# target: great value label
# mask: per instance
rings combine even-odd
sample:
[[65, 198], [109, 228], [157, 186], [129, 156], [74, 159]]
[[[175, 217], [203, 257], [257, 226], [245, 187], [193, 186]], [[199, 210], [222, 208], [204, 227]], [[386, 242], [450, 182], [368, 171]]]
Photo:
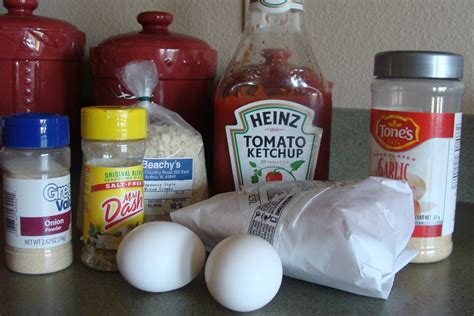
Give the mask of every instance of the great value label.
[[412, 236], [419, 238], [439, 237], [453, 233], [460, 147], [462, 113], [430, 113], [371, 110], [370, 174], [395, 179], [406, 180], [412, 189], [414, 196], [415, 220], [416, 226]]
[[12, 247], [32, 249], [55, 247], [68, 242], [71, 240], [71, 199], [70, 176], [66, 176], [47, 179], [22, 179], [12, 178], [5, 176], [3, 178], [4, 190], [4, 202], [6, 243]]
[[290, 180], [291, 181], [312, 179], [315, 169], [323, 130], [313, 125], [314, 111], [298, 103], [280, 100], [266, 100], [248, 104], [235, 110], [236, 126], [226, 126], [227, 139], [235, 186], [239, 188], [245, 185], [263, 182]]
[[84, 164], [84, 214], [83, 241], [100, 249], [117, 249], [120, 242], [127, 233], [140, 224], [142, 224], [144, 219], [143, 196], [143, 172], [142, 165], [116, 168], [91, 166], [92, 165]]

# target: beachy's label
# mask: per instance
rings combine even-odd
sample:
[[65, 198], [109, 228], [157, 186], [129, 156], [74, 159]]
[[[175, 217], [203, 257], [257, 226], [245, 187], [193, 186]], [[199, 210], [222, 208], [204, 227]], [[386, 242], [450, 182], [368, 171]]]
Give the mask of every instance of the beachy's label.
[[248, 104], [239, 108], [235, 111], [236, 125], [226, 127], [228, 147], [236, 190], [246, 185], [264, 182], [307, 180], [312, 179], [315, 171], [322, 133], [322, 129], [313, 125], [314, 111], [298, 103], [280, 100], [266, 100]]
[[460, 149], [461, 125], [462, 113], [430, 113], [371, 110], [370, 173], [372, 175], [407, 181], [412, 189], [414, 197], [415, 221], [416, 226], [412, 236], [419, 238], [438, 237], [451, 234], [454, 228], [454, 219]]
[[20, 248], [34, 249], [55, 247], [68, 242], [71, 240], [71, 196], [70, 175], [60, 177], [47, 179], [20, 179], [3, 176], [4, 194], [5, 230], [6, 244], [13, 247]]
[[83, 169], [84, 173], [84, 214], [83, 241], [87, 244], [102, 249], [117, 249], [120, 242], [127, 233], [137, 226], [143, 223], [144, 218], [143, 195], [143, 170], [142, 165], [115, 168], [107, 167], [98, 167], [85, 164]]
[[190, 205], [192, 201], [193, 171], [193, 158], [145, 158], [142, 163], [144, 172], [144, 188], [145, 210], [145, 215], [157, 215], [162, 216], [169, 215], [170, 212], [181, 208]]

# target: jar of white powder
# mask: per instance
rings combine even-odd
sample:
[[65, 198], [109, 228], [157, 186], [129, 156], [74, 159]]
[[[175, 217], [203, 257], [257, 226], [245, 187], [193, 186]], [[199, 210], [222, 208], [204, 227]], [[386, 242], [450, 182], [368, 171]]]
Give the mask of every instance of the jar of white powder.
[[67, 117], [53, 114], [24, 113], [13, 115], [4, 119], [3, 124], [4, 147], [3, 152], [3, 182], [5, 229], [5, 251], [6, 265], [13, 271], [28, 274], [38, 274], [49, 273], [61, 270], [72, 264], [73, 256], [71, 237], [71, 201], [70, 168], [69, 130]]
[[413, 192], [413, 202], [415, 217], [415, 228], [408, 247], [418, 251], [418, 255], [412, 262], [423, 263], [439, 261], [449, 256], [453, 248], [452, 237], [454, 229], [457, 185], [460, 150], [462, 111], [462, 100], [464, 92], [463, 73], [464, 56], [446, 52], [422, 51], [392, 51], [378, 53], [375, 57], [374, 80], [371, 86], [372, 94], [372, 104], [370, 128], [370, 174], [383, 177], [407, 181]]

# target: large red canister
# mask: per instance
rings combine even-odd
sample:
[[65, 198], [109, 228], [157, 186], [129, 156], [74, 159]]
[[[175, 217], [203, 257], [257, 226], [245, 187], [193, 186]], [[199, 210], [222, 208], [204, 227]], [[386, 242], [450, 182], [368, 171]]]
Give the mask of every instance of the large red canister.
[[52, 112], [71, 116], [71, 126], [73, 130], [77, 126], [80, 103], [80, 76], [85, 40], [85, 35], [72, 25], [66, 22], [51, 18], [36, 16], [32, 13], [38, 6], [38, 0], [4, 0], [3, 3], [8, 13], [0, 16], [0, 33], [1, 37], [0, 60], [0, 115], [4, 116], [15, 112]]
[[173, 20], [173, 16], [165, 12], [144, 12], [138, 15], [137, 20], [142, 26], [142, 31], [118, 35], [105, 40], [91, 50], [92, 75], [94, 80], [95, 104], [105, 104], [128, 105], [138, 101], [116, 97], [126, 91], [115, 76], [116, 69], [122, 67], [132, 60], [154, 60], [159, 76], [159, 84], [153, 92], [153, 101], [179, 114], [205, 137], [209, 135], [210, 117], [212, 100], [211, 96], [213, 81], [216, 73], [217, 61], [217, 52], [205, 42], [194, 37], [171, 32], [167, 29]]

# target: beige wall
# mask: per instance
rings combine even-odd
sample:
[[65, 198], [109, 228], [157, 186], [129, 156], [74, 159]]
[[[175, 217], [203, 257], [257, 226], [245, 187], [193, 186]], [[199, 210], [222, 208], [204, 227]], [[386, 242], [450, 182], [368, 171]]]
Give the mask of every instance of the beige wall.
[[[370, 101], [369, 85], [372, 78], [373, 58], [376, 52], [385, 50], [406, 49], [445, 50], [460, 53], [465, 56], [465, 72], [466, 94], [464, 105], [464, 113], [474, 114], [473, 64], [474, 54], [474, 0], [306, 0], [305, 6], [306, 22], [309, 38], [323, 71], [328, 79], [335, 82], [334, 103], [335, 107], [356, 108], [367, 108]], [[168, 11], [174, 14], [175, 21], [172, 26], [173, 31], [197, 36], [209, 42], [219, 53], [219, 75], [229, 61], [241, 33], [244, 0], [40, 0], [40, 6], [36, 13], [69, 21], [86, 33], [88, 47], [97, 45], [100, 41], [112, 35], [139, 29], [135, 18], [139, 12], [149, 10], [159, 10]]]

